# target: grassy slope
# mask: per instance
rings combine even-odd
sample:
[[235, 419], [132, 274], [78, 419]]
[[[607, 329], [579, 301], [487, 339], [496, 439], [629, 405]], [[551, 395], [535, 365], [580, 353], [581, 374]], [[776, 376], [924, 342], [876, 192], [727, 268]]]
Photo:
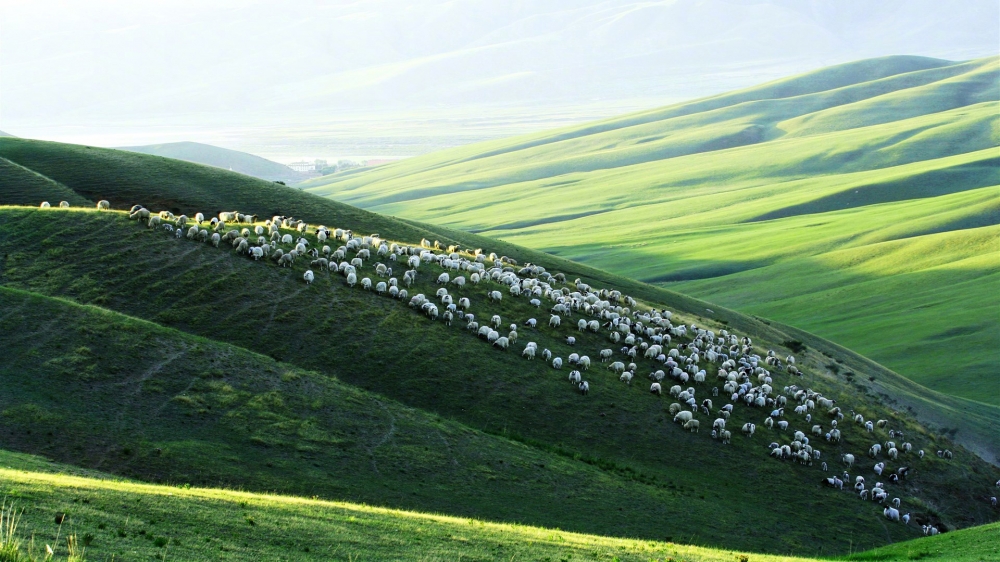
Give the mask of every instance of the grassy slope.
[[[89, 538], [88, 559], [169, 557], [188, 560], [201, 559], [242, 560], [248, 558], [279, 560], [401, 560], [492, 560], [501, 559], [562, 560], [686, 560], [692, 562], [729, 562], [740, 559], [735, 552], [650, 541], [582, 535], [565, 531], [371, 507], [366, 505], [215, 489], [168, 487], [115, 479], [107, 475], [51, 463], [37, 457], [0, 450], [0, 493], [24, 511], [19, 523], [22, 540], [34, 536], [36, 548], [56, 542], [55, 532]], [[916, 554], [923, 560], [978, 561], [996, 558], [998, 523], [900, 543], [851, 556], [850, 560], [912, 560]], [[807, 559], [752, 553], [748, 559], [761, 562], [793, 562]], [[61, 530], [52, 522], [52, 513], [68, 514]], [[61, 543], [57, 548], [57, 559], [66, 553]], [[129, 505], [128, 515], [121, 512], [120, 505]]]
[[[382, 212], [456, 227], [540, 249], [743, 310], [799, 325], [851, 347], [937, 390], [1000, 406], [997, 374], [983, 367], [1000, 359], [996, 300], [983, 297], [996, 292], [997, 260], [968, 260], [966, 249], [981, 243], [985, 232], [972, 229], [1000, 224], [997, 196], [1000, 184], [997, 57], [959, 64], [909, 57], [893, 57], [839, 66], [721, 96], [563, 130], [444, 151], [359, 174], [326, 177], [304, 184], [313, 192]], [[869, 325], [925, 325], [932, 318], [935, 326], [919, 330], [894, 329], [871, 339]], [[969, 338], [948, 368], [933, 360], [952, 349], [953, 335]], [[932, 248], [933, 257], [916, 268], [910, 259], [913, 247]], [[953, 286], [962, 290], [947, 306], [933, 294], [954, 293]], [[844, 265], [846, 253], [854, 260], [886, 269]], [[932, 316], [927, 307], [929, 300], [947, 313]], [[928, 235], [957, 230], [946, 242]], [[820, 314], [801, 303], [822, 302]], [[883, 244], [905, 238], [910, 244]]]
[[[299, 216], [315, 223], [348, 224], [360, 232], [385, 231], [405, 240], [416, 240], [424, 236], [449, 243], [461, 242], [468, 247], [487, 247], [525, 262], [547, 263], [567, 273], [570, 278], [580, 277], [593, 283], [617, 286], [639, 298], [661, 303], [671, 309], [702, 314], [706, 306], [703, 302], [668, 291], [659, 291], [642, 283], [520, 247], [455, 230], [377, 215], [288, 188], [206, 167], [190, 165], [167, 159], [142, 157], [123, 152], [45, 142], [7, 139], [0, 141], [0, 153], [16, 159], [35, 171], [57, 179], [91, 200], [107, 198], [119, 209], [139, 200], [150, 207], [211, 213], [236, 207], [266, 216], [278, 212]], [[987, 458], [1000, 460], [1000, 447], [991, 426], [997, 415], [996, 409], [970, 402], [950, 399], [912, 387], [881, 367], [806, 333], [800, 333], [799, 338], [828, 353], [852, 357], [852, 369], [879, 372], [878, 383], [900, 402], [899, 407], [912, 408], [940, 427], [959, 428], [958, 440]], [[765, 336], [772, 342], [788, 339], [782, 331], [749, 318], [716, 307], [716, 317], [734, 328]], [[631, 261], [637, 268], [656, 261], [636, 259]], [[925, 222], [919, 228], [942, 228]]]
[[[538, 450], [526, 451], [497, 438], [470, 438], [453, 426], [438, 427], [416, 414], [408, 430], [405, 416], [376, 412], [368, 426], [350, 421], [375, 408], [370, 399], [325, 421], [321, 415], [346, 392], [336, 387], [325, 392], [320, 406], [296, 393], [318, 394], [319, 382], [287, 381], [274, 362], [210, 361], [223, 353], [202, 344], [164, 342], [92, 319], [73, 319], [80, 309], [59, 313], [62, 303], [5, 306], [5, 349], [19, 351], [7, 374], [22, 382], [7, 408], [8, 440], [26, 450], [150, 479], [233, 485], [343, 498], [604, 533], [662, 538], [771, 551], [845, 551], [851, 543], [871, 547], [884, 540], [886, 529], [869, 525], [875, 511], [850, 495], [819, 492], [815, 482], [822, 472], [767, 460], [763, 444], [789, 437], [768, 433], [721, 448], [705, 435], [688, 435], [664, 418], [665, 401], [650, 397], [641, 383], [627, 388], [598, 366], [589, 375], [592, 393], [585, 400], [566, 385], [563, 372], [492, 350], [460, 328], [427, 322], [401, 304], [354, 289], [323, 275], [308, 289], [298, 280], [301, 274], [237, 258], [227, 251], [145, 230], [111, 213], [13, 210], [0, 213], [5, 256], [3, 284], [89, 302], [278, 357], [290, 365], [318, 371], [467, 426], [527, 440]], [[965, 453], [965, 463], [945, 463], [930, 457], [920, 463], [921, 478], [898, 489], [914, 512], [955, 526], [994, 518], [976, 495], [1000, 473]], [[915, 446], [929, 450], [948, 445], [882, 404], [876, 388], [860, 379], [853, 388], [826, 375], [808, 375], [806, 383], [874, 417], [892, 416], [896, 427], [906, 427]], [[861, 452], [871, 437], [850, 428], [841, 447], [820, 446], [832, 460], [839, 450]], [[555, 329], [521, 335], [566, 356]], [[511, 302], [495, 312], [516, 321], [536, 312], [524, 303]], [[606, 344], [597, 336], [580, 335], [579, 350], [593, 355]], [[381, 471], [366, 449], [383, 443], [390, 447]], [[96, 392], [108, 406], [98, 411], [66, 397], [86, 399]], [[760, 420], [761, 413], [737, 409], [731, 424]], [[809, 372], [823, 371], [821, 354], [800, 357]], [[851, 534], [825, 538], [819, 529], [834, 522]], [[731, 497], [744, 497], [720, 519], [717, 506]], [[465, 477], [467, 495], [443, 492]], [[591, 465], [552, 458], [552, 452], [571, 458], [588, 457]], [[19, 251], [34, 237], [42, 253]], [[602, 515], [609, 506], [621, 508], [612, 523]], [[664, 529], [648, 528], [646, 520], [672, 521]], [[752, 520], [764, 529], [736, 533]], [[552, 480], [552, 472], [565, 464], [563, 480]], [[413, 453], [433, 446], [424, 462]], [[888, 528], [897, 539], [906, 536], [902, 527]], [[447, 459], [469, 469], [455, 473]], [[476, 484], [494, 477], [496, 488]], [[152, 344], [160, 353], [141, 352]], [[75, 335], [64, 326], [82, 326]]]
[[[548, 370], [505, 353], [483, 353], [483, 344], [457, 330], [426, 324], [407, 310], [385, 315], [385, 299], [342, 292], [340, 283], [329, 283], [323, 275], [307, 293], [295, 274], [236, 259], [188, 241], [169, 240], [107, 214], [13, 209], [3, 212], [3, 284], [97, 304], [281, 358], [287, 362], [367, 386], [407, 404], [435, 412], [471, 427], [523, 435], [542, 448], [604, 459], [591, 462], [627, 481], [663, 479], [684, 510], [714, 515], [717, 497], [697, 497], [706, 487], [726, 497], [756, 498], [737, 508], [748, 512], [737, 521], [773, 520], [771, 527], [804, 525], [802, 534], [787, 528], [771, 541], [766, 534], [720, 532], [724, 540], [759, 541], [761, 549], [800, 548], [826, 539], [807, 530], [821, 521], [799, 522], [800, 509], [775, 512], [773, 498], [800, 484], [801, 472], [780, 463], [742, 465], [748, 455], [762, 455], [761, 444], [735, 442], [732, 449], [718, 450], [706, 437], [688, 436], [662, 420], [662, 402], [651, 400], [639, 386], [629, 389], [594, 373], [592, 397], [601, 396], [599, 402], [583, 401]], [[167, 198], [190, 212], [212, 205], [261, 212], [274, 206], [291, 207], [309, 221], [395, 232], [451, 239], [458, 236], [475, 245], [483, 241], [474, 236], [388, 219], [265, 182], [246, 184], [240, 176], [174, 162], [150, 186], [140, 174], [121, 187], [147, 201]], [[927, 392], [844, 350], [786, 327], [772, 326], [716, 307], [714, 316], [754, 335], [766, 346], [794, 337], [829, 355], [812, 352], [800, 358], [810, 373], [809, 385], [849, 400], [843, 381], [822, 367], [834, 356], [847, 368], [876, 378], [872, 383], [859, 376], [849, 394], [858, 394], [877, 415], [888, 406], [899, 409], [899, 423], [908, 424], [905, 408], [935, 425], [963, 424], [958, 437], [981, 436], [987, 450], [995, 446], [986, 415], [971, 405]], [[648, 302], [704, 314], [706, 304], [564, 261], [499, 243], [489, 246], [523, 260], [549, 264], [554, 269], [623, 288]], [[97, 157], [97, 166], [87, 167], [87, 149], [28, 142], [38, 147], [37, 164], [57, 176], [82, 189], [101, 189], [100, 176], [129, 177]], [[971, 460], [967, 468], [930, 461], [937, 469], [927, 472], [937, 482], [978, 482], [983, 476], [951, 470], [990, 470]], [[973, 500], [956, 503], [949, 492], [922, 505], [952, 521], [951, 511], [980, 505]], [[522, 303], [504, 302], [503, 317], [520, 318], [538, 313]], [[144, 160], [158, 166], [161, 160], [102, 151], [142, 172]], [[556, 334], [543, 329], [530, 337], [565, 354]], [[706, 539], [717, 530], [692, 524], [695, 540]], [[978, 515], [956, 514], [954, 520], [961, 525], [990, 515], [986, 510]], [[846, 448], [864, 448], [867, 437], [849, 436]], [[414, 350], [409, 357], [385, 356], [383, 349]], [[858, 526], [872, 514], [863, 504], [856, 513]], [[595, 350], [607, 344], [584, 337], [581, 345]], [[929, 449], [943, 445], [914, 429]], [[315, 297], [328, 294], [335, 298], [317, 309]], [[691, 473], [689, 458], [699, 458], [701, 474]], [[579, 523], [597, 525], [600, 532], [609, 532], [606, 520]], [[358, 309], [367, 312], [350, 323], [342, 320]], [[846, 537], [834, 537], [836, 549], [847, 549]], [[762, 492], [760, 480], [776, 485], [774, 492]], [[754, 482], [754, 494], [742, 490], [744, 482]], [[629, 434], [630, 443], [619, 443], [622, 432]], [[733, 465], [746, 474], [733, 478]], [[539, 399], [551, 407], [539, 412]]]
[[[1, 436], [6, 447], [34, 451], [81, 465], [148, 480], [247, 488], [345, 499], [511, 521], [526, 521], [626, 535], [642, 535], [641, 528], [629, 522], [672, 516], [686, 494], [623, 479], [582, 462], [483, 433], [343, 383], [331, 376], [303, 370], [256, 354], [98, 308], [0, 287], [0, 343], [8, 354], [0, 373], [5, 392], [0, 401]], [[599, 524], [590, 514], [601, 505], [619, 512], [623, 524]], [[696, 514], [674, 532], [694, 534], [712, 521]]]
[[177, 159], [231, 170], [240, 173], [267, 180], [301, 181], [305, 177], [284, 165], [247, 153], [194, 142], [177, 142], [164, 144], [124, 147], [119, 149], [140, 153]]

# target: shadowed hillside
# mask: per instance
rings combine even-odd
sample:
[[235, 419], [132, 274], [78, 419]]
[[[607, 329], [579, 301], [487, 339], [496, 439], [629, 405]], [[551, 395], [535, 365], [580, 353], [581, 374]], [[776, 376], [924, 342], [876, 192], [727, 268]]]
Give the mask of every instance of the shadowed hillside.
[[998, 287], [993, 226], [1000, 224], [998, 146], [1000, 58], [961, 62], [898, 56], [845, 64], [727, 94], [561, 130], [447, 150], [357, 174], [328, 176], [302, 184], [309, 191], [384, 213], [446, 225], [521, 244], [807, 329], [866, 355], [935, 390], [998, 406], [996, 362], [1000, 360]]

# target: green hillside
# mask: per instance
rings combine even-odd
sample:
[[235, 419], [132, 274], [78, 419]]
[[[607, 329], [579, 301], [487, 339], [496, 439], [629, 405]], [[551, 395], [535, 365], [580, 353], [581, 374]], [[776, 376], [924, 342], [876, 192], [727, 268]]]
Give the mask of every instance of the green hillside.
[[[46, 544], [55, 544], [56, 560], [64, 560], [66, 545], [55, 538], [57, 532], [87, 544], [85, 556], [90, 560], [151, 558], [244, 560], [248, 558], [278, 560], [494, 560], [498, 559], [659, 561], [672, 559], [693, 562], [730, 562], [740, 559], [740, 553], [661, 542], [578, 534], [565, 531], [311, 499], [214, 489], [154, 485], [116, 479], [107, 475], [51, 463], [37, 457], [0, 450], [0, 492], [15, 509], [22, 509], [18, 531], [24, 552], [28, 551], [27, 537], [34, 536], [36, 552]], [[960, 562], [996, 559], [998, 523], [904, 542], [848, 557], [852, 560], [944, 560]], [[805, 562], [810, 559], [752, 553], [743, 555], [756, 562]], [[61, 528], [53, 523], [52, 513], [66, 514]], [[129, 505], [129, 515], [122, 514], [118, 505]]]
[[[638, 379], [629, 387], [596, 361], [598, 350], [614, 346], [605, 334], [579, 333], [569, 317], [560, 329], [544, 326], [548, 313], [507, 294], [499, 305], [486, 302], [484, 285], [449, 289], [455, 296], [469, 296], [480, 322], [498, 313], [507, 325], [535, 316], [544, 324], [536, 330], [524, 328], [515, 349], [503, 354], [457, 325], [429, 320], [399, 301], [345, 285], [342, 276], [321, 272], [309, 287], [301, 280], [308, 261], [300, 259], [291, 270], [237, 256], [229, 245], [217, 248], [127, 220], [124, 213], [36, 207], [0, 208], [0, 284], [3, 288], [2, 344], [12, 358], [4, 372], [4, 446], [143, 480], [275, 491], [593, 533], [761, 551], [836, 554], [915, 536], [919, 529], [871, 524], [881, 510], [849, 493], [823, 489], [822, 470], [767, 458], [768, 442], [789, 443], [792, 434], [762, 428], [767, 411], [737, 405], [729, 426], [738, 431], [727, 447], [708, 436], [711, 417], [701, 415], [702, 432], [691, 434], [670, 422], [669, 399], [648, 394], [651, 360], [639, 358]], [[290, 188], [210, 168], [134, 154], [32, 141], [0, 143], [2, 155], [93, 200], [112, 199], [120, 209], [135, 201], [185, 212], [239, 209], [267, 216], [275, 212], [412, 244], [426, 237], [492, 250], [637, 297], [641, 305], [674, 310], [674, 322], [751, 335], [760, 354], [774, 348], [783, 357], [795, 348], [803, 379], [775, 371], [775, 389], [791, 384], [807, 386], [872, 419], [884, 418], [928, 457], [900, 459], [914, 468], [912, 479], [890, 489], [917, 518], [953, 528], [994, 521], [997, 516], [982, 499], [1000, 473], [972, 453], [993, 459], [999, 449], [989, 408], [929, 391], [851, 352], [809, 334], [539, 253], [456, 231], [383, 217]], [[573, 350], [595, 358], [587, 397], [566, 383], [567, 372], [519, 356], [529, 339], [565, 358]], [[817, 443], [834, 472], [841, 452], [863, 456], [871, 442], [888, 438], [845, 421], [841, 444]], [[439, 267], [423, 265], [411, 293], [434, 294]], [[707, 365], [708, 382], [693, 384], [704, 398], [714, 385], [717, 365]], [[749, 420], [760, 428], [752, 439], [739, 435], [738, 428]], [[866, 458], [853, 471], [876, 479]], [[933, 455], [945, 447], [957, 452], [951, 463]], [[808, 430], [803, 419], [789, 415], [792, 428]], [[101, 396], [100, 407], [89, 406], [88, 395]], [[579, 339], [573, 349], [564, 342], [568, 334]], [[375, 278], [369, 263], [361, 271]]]
[[196, 142], [176, 142], [169, 143], [139, 146], [119, 147], [123, 150], [181, 160], [220, 168], [271, 181], [300, 182], [306, 177], [287, 166], [255, 155]]
[[958, 63], [917, 57], [889, 57], [842, 65], [740, 91], [576, 127], [443, 151], [357, 174], [323, 177], [301, 185], [311, 192], [384, 213], [455, 227], [539, 249], [754, 314], [793, 324], [854, 349], [931, 388], [998, 407], [1000, 376], [991, 366], [1000, 360], [1000, 314], [996, 227], [1000, 219], [1000, 57]]

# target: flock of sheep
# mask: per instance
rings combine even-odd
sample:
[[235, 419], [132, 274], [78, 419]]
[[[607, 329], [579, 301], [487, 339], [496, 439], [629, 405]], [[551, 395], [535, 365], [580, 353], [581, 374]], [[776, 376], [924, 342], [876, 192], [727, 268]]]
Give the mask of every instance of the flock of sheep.
[[[910, 513], [900, 514], [901, 498], [889, 498], [888, 484], [897, 484], [912, 471], [903, 464], [891, 470], [886, 464], [911, 457], [923, 459], [924, 450], [915, 451], [902, 430], [888, 428], [888, 420], [865, 420], [860, 413], [844, 411], [837, 401], [792, 383], [777, 389], [773, 379], [779, 375], [802, 376], [793, 356], [779, 357], [773, 350], [758, 356], [749, 337], [671, 322], [671, 311], [641, 308], [635, 299], [616, 290], [594, 288], [578, 279], [568, 284], [563, 273], [552, 274], [539, 265], [521, 265], [509, 258], [423, 240], [418, 247], [383, 240], [379, 235], [355, 236], [351, 230], [313, 226], [290, 217], [276, 216], [259, 223], [256, 215], [226, 211], [208, 220], [199, 212], [191, 219], [166, 212], [153, 213], [138, 204], [129, 211], [129, 217], [182, 238], [209, 243], [218, 248], [224, 242], [252, 260], [270, 259], [287, 268], [301, 258], [311, 260], [302, 278], [309, 285], [316, 279], [316, 270], [340, 274], [346, 284], [408, 302], [410, 307], [449, 326], [459, 320], [470, 331], [497, 349], [506, 350], [517, 343], [519, 323], [506, 324], [499, 314], [474, 314], [471, 299], [450, 291], [486, 284], [487, 307], [508, 298], [523, 299], [541, 312], [543, 304], [549, 310], [548, 327], [560, 329], [565, 325], [576, 328], [562, 340], [572, 349], [581, 333], [603, 334], [613, 346], [598, 351], [598, 359], [624, 384], [630, 385], [639, 373], [638, 361], [649, 364], [650, 394], [671, 396], [670, 415], [683, 429], [697, 434], [701, 430], [699, 416], [714, 417], [709, 436], [729, 445], [733, 431], [726, 426], [736, 407], [768, 411], [761, 424], [768, 430], [792, 436], [789, 444], [769, 443], [770, 457], [810, 466], [817, 462], [825, 473], [830, 470], [815, 442], [838, 444], [850, 425], [867, 434], [884, 433], [884, 441], [876, 440], [867, 452], [876, 482], [870, 486], [861, 474], [852, 479], [847, 471], [824, 478], [822, 484], [837, 489], [852, 488], [861, 500], [881, 503], [885, 519], [909, 524]], [[520, 354], [529, 361], [539, 357], [556, 370], [569, 369], [567, 380], [584, 396], [591, 390], [583, 375], [592, 367], [590, 356], [572, 352], [565, 359], [529, 340]], [[435, 294], [408, 296], [421, 269], [435, 267]], [[839, 459], [851, 471], [861, 459], [846, 452]], [[746, 422], [739, 431], [750, 438], [758, 431], [756, 423]], [[533, 331], [540, 321], [530, 317], [519, 324]], [[943, 449], [936, 456], [950, 461], [954, 453]], [[923, 525], [924, 534], [938, 534], [936, 526]], [[108, 201], [100, 201], [97, 210], [109, 210]], [[709, 365], [715, 371], [713, 387], [710, 382]], [[712, 401], [729, 402], [716, 409]], [[304, 237], [312, 233], [316, 244]], [[362, 274], [367, 269], [376, 279]]]

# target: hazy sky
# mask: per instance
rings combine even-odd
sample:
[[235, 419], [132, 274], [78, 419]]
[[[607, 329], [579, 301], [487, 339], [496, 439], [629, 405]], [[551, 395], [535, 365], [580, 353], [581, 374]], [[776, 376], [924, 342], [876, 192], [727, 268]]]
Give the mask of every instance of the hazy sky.
[[823, 66], [876, 56], [910, 54], [960, 60], [997, 54], [1000, 49], [1000, 2], [923, 0], [835, 1], [802, 0], [580, 1], [532, 0], [185, 1], [96, 1], [0, 0], [0, 129], [21, 136], [113, 146], [179, 140], [211, 142], [285, 160], [295, 156], [336, 156], [333, 151], [379, 154], [420, 152], [438, 146], [521, 132], [716, 93]]

